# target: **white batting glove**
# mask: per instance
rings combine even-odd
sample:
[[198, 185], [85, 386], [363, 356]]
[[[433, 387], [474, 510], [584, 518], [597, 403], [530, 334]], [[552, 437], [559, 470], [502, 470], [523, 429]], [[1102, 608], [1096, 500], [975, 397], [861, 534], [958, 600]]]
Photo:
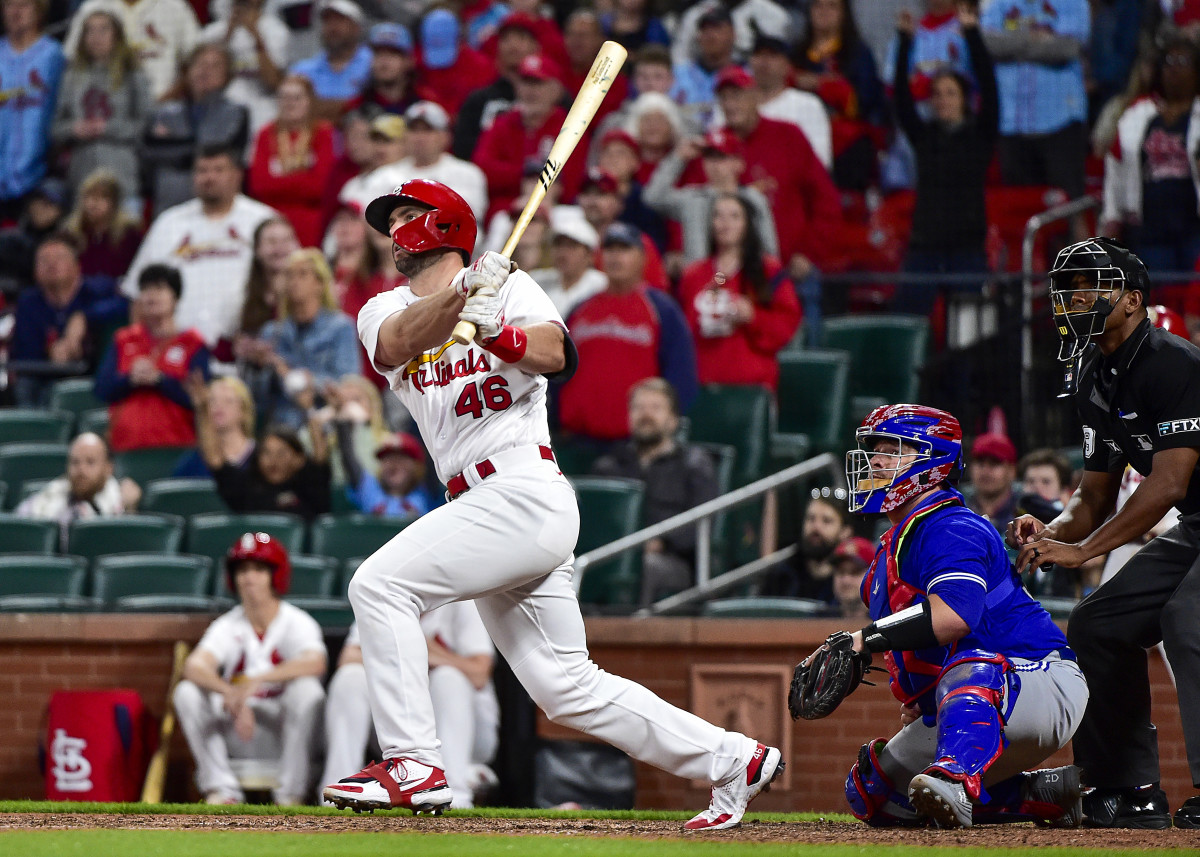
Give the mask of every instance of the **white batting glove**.
[[470, 266], [464, 269], [455, 277], [453, 284], [457, 293], [465, 299], [476, 289], [485, 284], [491, 284], [497, 291], [505, 283], [510, 273], [517, 267], [509, 258], [493, 251], [489, 251], [485, 253]]
[[476, 340], [484, 345], [497, 337], [505, 323], [502, 306], [497, 287], [489, 283], [485, 283], [478, 286], [467, 298], [464, 308], [459, 315], [460, 320], [469, 322], [477, 326]]

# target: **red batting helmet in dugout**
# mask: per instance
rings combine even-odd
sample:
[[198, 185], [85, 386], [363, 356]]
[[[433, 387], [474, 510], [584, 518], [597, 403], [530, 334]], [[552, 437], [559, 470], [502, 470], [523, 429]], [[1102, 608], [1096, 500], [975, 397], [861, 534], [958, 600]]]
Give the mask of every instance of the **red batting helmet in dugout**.
[[[440, 182], [423, 179], [411, 179], [398, 186], [389, 194], [376, 198], [366, 207], [365, 218], [369, 225], [381, 234], [389, 235], [397, 246], [411, 254], [418, 254], [441, 248], [456, 249], [463, 255], [464, 263], [469, 262], [477, 238], [477, 225], [469, 205], [458, 193]], [[392, 212], [400, 205], [414, 205], [429, 209], [428, 213], [390, 229], [389, 219]]]
[[236, 567], [242, 562], [253, 561], [265, 564], [272, 569], [272, 587], [276, 594], [281, 596], [287, 593], [290, 585], [291, 571], [290, 559], [287, 550], [279, 540], [265, 532], [247, 532], [238, 538], [228, 551], [225, 558], [225, 568], [228, 586], [231, 592], [237, 592], [234, 579]]

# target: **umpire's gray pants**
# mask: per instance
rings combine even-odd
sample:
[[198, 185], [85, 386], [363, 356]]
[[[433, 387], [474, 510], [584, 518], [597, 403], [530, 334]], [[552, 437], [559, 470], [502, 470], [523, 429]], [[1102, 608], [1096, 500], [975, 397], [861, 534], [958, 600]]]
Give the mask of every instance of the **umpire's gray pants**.
[[1200, 516], [1192, 516], [1148, 543], [1113, 577], [1076, 606], [1069, 620], [1068, 637], [1092, 689], [1091, 700], [1074, 741], [1075, 763], [1084, 769], [1085, 782], [1096, 787], [1131, 787], [1160, 781], [1157, 733], [1151, 719], [1151, 701], [1146, 650], [1162, 641], [1175, 676], [1188, 760], [1193, 783], [1200, 787], [1200, 535]]

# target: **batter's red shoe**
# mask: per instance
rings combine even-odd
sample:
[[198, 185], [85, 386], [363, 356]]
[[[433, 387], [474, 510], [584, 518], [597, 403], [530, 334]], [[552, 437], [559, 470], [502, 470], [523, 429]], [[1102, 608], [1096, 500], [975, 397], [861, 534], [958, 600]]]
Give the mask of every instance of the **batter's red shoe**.
[[443, 770], [407, 758], [393, 758], [369, 765], [358, 773], [326, 787], [323, 791], [323, 798], [340, 809], [351, 808], [357, 812], [394, 808], [407, 808], [417, 814], [426, 813], [440, 815], [452, 802], [452, 791], [447, 785]]
[[718, 830], [733, 827], [739, 824], [750, 802], [759, 794], [769, 790], [772, 782], [786, 768], [778, 749], [759, 743], [752, 758], [745, 770], [726, 782], [712, 787], [710, 807], [684, 824], [684, 830]]

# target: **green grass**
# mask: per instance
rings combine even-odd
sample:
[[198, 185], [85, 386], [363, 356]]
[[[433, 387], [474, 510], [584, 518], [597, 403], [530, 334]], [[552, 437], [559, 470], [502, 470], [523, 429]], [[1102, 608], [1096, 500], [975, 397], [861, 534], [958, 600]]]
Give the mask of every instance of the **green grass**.
[[[877, 846], [806, 845], [768, 842], [723, 842], [690, 838], [683, 840], [646, 840], [552, 836], [513, 836], [406, 833], [402, 834], [372, 833], [305, 834], [274, 832], [209, 832], [104, 830], [64, 831], [0, 832], [0, 852], [25, 857], [227, 857], [355, 857], [386, 854], [418, 854], [422, 857], [621, 857], [771, 857], [800, 853], [807, 857], [853, 857], [881, 849]], [[984, 848], [885, 846], [887, 857], [978, 857], [995, 854]], [[1097, 849], [1038, 848], [1039, 857], [1113, 857], [1121, 851]], [[1138, 857], [1171, 853], [1165, 850], [1136, 851]]]

